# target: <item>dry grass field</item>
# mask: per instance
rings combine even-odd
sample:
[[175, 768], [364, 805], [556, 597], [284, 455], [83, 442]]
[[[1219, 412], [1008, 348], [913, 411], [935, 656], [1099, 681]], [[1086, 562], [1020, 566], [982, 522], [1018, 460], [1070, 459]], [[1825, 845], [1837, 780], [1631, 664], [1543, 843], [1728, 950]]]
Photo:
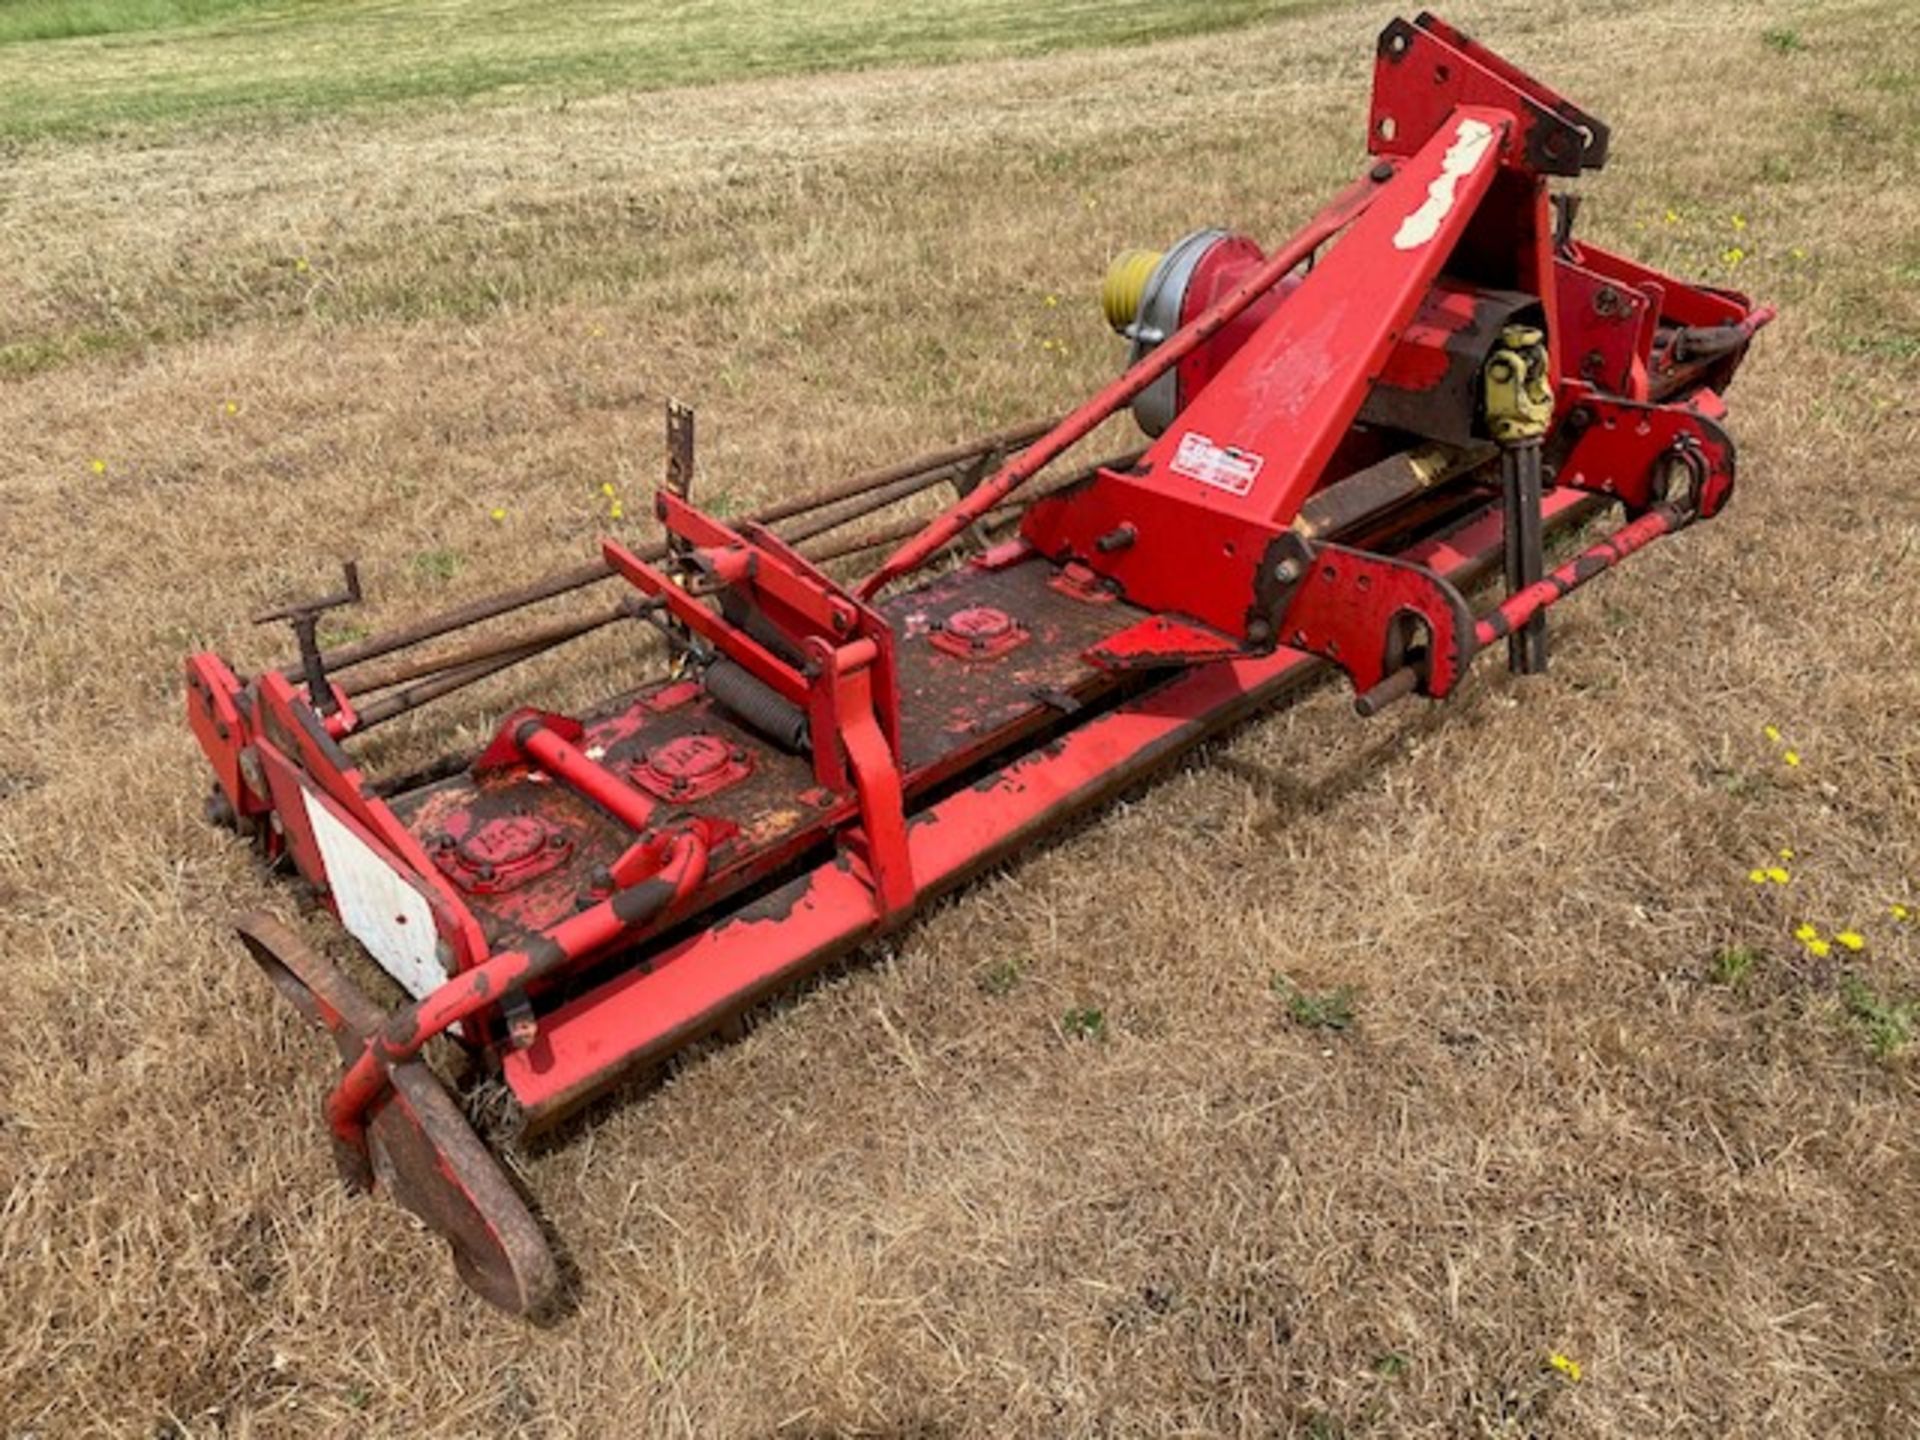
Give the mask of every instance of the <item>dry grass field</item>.
[[[1526, 8], [1463, 0], [1446, 12], [1614, 124], [1614, 163], [1585, 186], [1588, 234], [1781, 305], [1732, 396], [1744, 467], [1731, 509], [1558, 610], [1553, 675], [1519, 685], [1488, 664], [1453, 705], [1360, 722], [1331, 690], [1256, 723], [718, 1045], [519, 1158], [581, 1276], [571, 1313], [537, 1329], [488, 1311], [402, 1211], [341, 1193], [316, 1109], [332, 1059], [243, 960], [228, 918], [263, 903], [336, 942], [199, 814], [203, 767], [181, 720], [178, 658], [202, 644], [259, 667], [284, 647], [245, 618], [361, 557], [367, 629], [589, 556], [597, 533], [641, 529], [669, 393], [700, 406], [704, 496], [742, 506], [1067, 403], [1115, 370], [1092, 291], [1111, 253], [1218, 220], [1276, 237], [1356, 167], [1378, 3], [1213, 7], [1195, 34], [1104, 28], [1098, 3], [1056, 9], [1067, 31], [945, 50], [862, 35], [858, 70], [763, 75], [832, 62], [834, 45], [696, 90], [534, 69], [526, 83], [279, 101], [271, 83], [206, 109], [164, 98], [200, 45], [223, 93], [254, 75], [204, 35], [266, 22], [227, 5], [177, 31], [0, 45], [0, 1039], [0, 1435], [1055, 1436], [1909, 1436], [1920, 1432], [1920, 1136], [1912, 1045], [1919, 1029], [1920, 892], [1920, 50], [1906, 0], [1543, 0]], [[519, 683], [376, 742], [375, 761], [477, 734]], [[615, 688], [632, 660], [611, 643], [526, 677], [558, 696]]]

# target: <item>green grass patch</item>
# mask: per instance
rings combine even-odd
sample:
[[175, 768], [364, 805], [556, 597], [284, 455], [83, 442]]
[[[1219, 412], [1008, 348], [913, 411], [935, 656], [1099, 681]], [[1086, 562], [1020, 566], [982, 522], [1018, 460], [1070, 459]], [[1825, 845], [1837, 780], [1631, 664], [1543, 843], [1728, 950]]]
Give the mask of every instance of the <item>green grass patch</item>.
[[538, 5], [496, 0], [340, 0], [336, 3], [248, 3], [244, 0], [107, 0], [69, 5], [29, 0], [0, 10], [0, 136], [23, 138], [255, 115], [318, 115], [414, 100], [462, 100], [502, 92], [569, 97], [619, 90], [653, 90], [772, 75], [1047, 54], [1064, 49], [1136, 44], [1244, 25], [1301, 5], [1304, 0], [1111, 0], [1072, 6], [1031, 5], [1021, 0], [766, 0], [762, 3], [650, 3], [640, 0]]
[[334, 620], [321, 622], [317, 630], [317, 638], [323, 649], [337, 647], [355, 643], [368, 638], [372, 632], [367, 626], [351, 622]]
[[1070, 1039], [1103, 1040], [1107, 1032], [1107, 1020], [1100, 1008], [1083, 1006], [1069, 1010], [1062, 1018], [1061, 1027], [1064, 1034]]
[[77, 360], [135, 349], [142, 342], [139, 335], [97, 330], [76, 330], [61, 335], [33, 337], [13, 343], [0, 344], [0, 379], [23, 379]]
[[1891, 359], [1904, 362], [1920, 359], [1920, 335], [1893, 333], [1874, 335], [1854, 335], [1843, 337], [1837, 347], [1844, 354]]
[[1015, 960], [1003, 959], [991, 963], [978, 974], [978, 986], [982, 992], [991, 996], [999, 997], [1010, 993], [1020, 982], [1023, 972], [1022, 966]]
[[1712, 958], [1708, 972], [1713, 983], [1731, 988], [1738, 988], [1744, 985], [1756, 967], [1760, 957], [1757, 951], [1745, 945], [1733, 945], [1722, 950]]
[[1343, 1031], [1351, 1027], [1355, 1018], [1355, 993], [1352, 987], [1342, 986], [1328, 992], [1314, 993], [1299, 989], [1283, 978], [1277, 977], [1273, 983], [1276, 992], [1283, 996], [1289, 1017], [1304, 1028]]
[[269, 8], [262, 0], [7, 0], [0, 4], [0, 45], [42, 40], [54, 40], [162, 30], [208, 23], [236, 12]]
[[1920, 1015], [1920, 1005], [1912, 1000], [1898, 1000], [1879, 992], [1864, 979], [1856, 975], [1848, 975], [1841, 981], [1841, 998], [1848, 1016], [1861, 1030], [1877, 1058], [1885, 1061], [1898, 1057], [1911, 1044], [1916, 1020]]
[[444, 546], [420, 552], [415, 555], [412, 562], [415, 571], [421, 578], [444, 584], [456, 577], [465, 567], [465, 557], [456, 550]]

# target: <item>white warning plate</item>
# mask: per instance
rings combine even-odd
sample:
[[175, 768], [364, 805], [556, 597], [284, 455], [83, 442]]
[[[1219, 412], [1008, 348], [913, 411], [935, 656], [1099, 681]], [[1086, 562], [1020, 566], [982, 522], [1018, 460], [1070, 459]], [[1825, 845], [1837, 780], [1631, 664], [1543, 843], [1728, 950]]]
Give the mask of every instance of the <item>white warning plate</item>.
[[425, 997], [449, 978], [437, 954], [437, 934], [431, 910], [425, 897], [377, 851], [337, 817], [317, 793], [302, 788], [306, 813], [325, 868], [327, 881], [343, 927], [361, 943], [387, 973], [416, 999]]

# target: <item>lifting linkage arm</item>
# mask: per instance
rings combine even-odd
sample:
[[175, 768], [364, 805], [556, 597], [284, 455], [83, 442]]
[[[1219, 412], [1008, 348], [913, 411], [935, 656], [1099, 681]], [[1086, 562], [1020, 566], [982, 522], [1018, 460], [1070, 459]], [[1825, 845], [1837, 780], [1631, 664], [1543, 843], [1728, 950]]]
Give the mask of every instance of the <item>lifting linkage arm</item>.
[[1205, 343], [1314, 254], [1327, 241], [1367, 210], [1385, 183], [1397, 173], [1396, 163], [1384, 160], [1371, 167], [1367, 175], [1349, 185], [1237, 287], [1168, 338], [1079, 408], [1064, 417], [1053, 429], [899, 547], [856, 590], [860, 598], [868, 601], [894, 580], [913, 573], [999, 503], [1128, 404], [1148, 386]]

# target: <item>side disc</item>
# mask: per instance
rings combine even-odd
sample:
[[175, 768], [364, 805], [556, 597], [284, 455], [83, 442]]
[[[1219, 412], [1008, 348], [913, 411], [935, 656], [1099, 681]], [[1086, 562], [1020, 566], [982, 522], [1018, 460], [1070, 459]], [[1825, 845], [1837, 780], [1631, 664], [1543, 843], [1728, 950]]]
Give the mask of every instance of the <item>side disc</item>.
[[[418, 1060], [392, 1067], [391, 1088], [375, 1106], [368, 1125], [373, 1174], [356, 1148], [336, 1146], [347, 1183], [363, 1189], [375, 1179], [388, 1185], [395, 1199], [449, 1241], [457, 1270], [468, 1285], [489, 1302], [514, 1314], [537, 1314], [552, 1307], [561, 1289], [558, 1267], [543, 1232], [516, 1186], [431, 1070]], [[237, 921], [240, 939], [276, 987], [313, 1025], [331, 1035], [345, 1061], [356, 1057], [385, 1017], [341, 969], [317, 953], [284, 923], [258, 911]]]

